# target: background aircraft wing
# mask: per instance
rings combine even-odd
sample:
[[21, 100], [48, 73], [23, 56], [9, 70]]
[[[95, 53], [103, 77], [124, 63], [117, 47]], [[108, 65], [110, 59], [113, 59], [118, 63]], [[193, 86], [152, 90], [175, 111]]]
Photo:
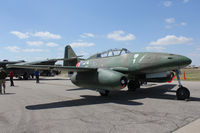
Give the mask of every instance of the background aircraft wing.
[[85, 60], [83, 59], [78, 57], [74, 57], [70, 58], [64, 58], [50, 59], [43, 60], [39, 61], [27, 62], [23, 61], [23, 62], [9, 63], [6, 64], [10, 64], [25, 65], [53, 65], [58, 61], [63, 61], [70, 62], [74, 60], [77, 60], [79, 58], [81, 60]]
[[23, 68], [32, 69], [47, 70], [58, 70], [71, 71], [69, 72], [73, 71], [78, 72], [93, 71], [95, 71], [98, 69], [96, 68], [88, 68], [84, 67], [68, 66], [63, 66], [47, 65], [25, 65], [25, 64], [23, 65], [19, 64], [21, 65], [17, 64], [10, 64], [12, 65], [7, 65], [7, 68]]
[[81, 55], [79, 56], [67, 58], [63, 58], [49, 59], [43, 61], [63, 61], [61, 60], [65, 61], [69, 61], [77, 59], [84, 60], [83, 58], [79, 58], [84, 56]]

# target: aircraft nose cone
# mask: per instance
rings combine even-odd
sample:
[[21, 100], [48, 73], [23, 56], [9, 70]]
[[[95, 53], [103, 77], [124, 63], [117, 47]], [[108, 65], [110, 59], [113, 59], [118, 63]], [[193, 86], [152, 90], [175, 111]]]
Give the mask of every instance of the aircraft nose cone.
[[185, 56], [184, 62], [188, 65], [192, 63], [192, 60], [190, 58], [186, 57]]
[[178, 56], [178, 61], [180, 66], [186, 66], [190, 64], [191, 64], [192, 60], [187, 57], [183, 56]]
[[187, 57], [181, 55], [177, 55], [169, 54], [166, 59], [166, 57], [165, 56], [166, 61], [165, 59], [166, 63], [166, 65], [167, 65], [171, 67], [176, 67], [176, 69], [184, 68], [185, 67], [189, 65], [190, 63], [191, 65], [192, 60]]

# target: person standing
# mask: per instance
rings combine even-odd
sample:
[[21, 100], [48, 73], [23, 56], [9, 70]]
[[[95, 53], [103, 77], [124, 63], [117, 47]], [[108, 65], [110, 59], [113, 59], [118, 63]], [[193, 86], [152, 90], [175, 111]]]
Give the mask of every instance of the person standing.
[[[7, 76], [7, 74], [3, 68], [0, 68], [0, 94], [4, 93], [5, 95], [5, 88], [6, 88], [5, 84], [5, 80]], [[3, 93], [2, 90], [2, 86], [3, 88]]]
[[14, 76], [13, 71], [10, 71], [9, 75], [10, 79], [10, 86], [14, 86], [13, 78]]
[[39, 70], [36, 70], [34, 74], [36, 78], [36, 83], [39, 83]]

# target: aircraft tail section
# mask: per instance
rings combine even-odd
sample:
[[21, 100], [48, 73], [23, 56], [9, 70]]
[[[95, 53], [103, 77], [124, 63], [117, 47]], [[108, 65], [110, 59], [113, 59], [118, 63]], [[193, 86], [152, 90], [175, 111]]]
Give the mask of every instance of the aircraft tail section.
[[79, 59], [75, 53], [70, 45], [67, 45], [65, 48], [64, 59], [70, 59], [70, 58], [73, 60], [64, 60], [63, 62], [63, 66], [76, 66], [76, 65], [79, 61]]

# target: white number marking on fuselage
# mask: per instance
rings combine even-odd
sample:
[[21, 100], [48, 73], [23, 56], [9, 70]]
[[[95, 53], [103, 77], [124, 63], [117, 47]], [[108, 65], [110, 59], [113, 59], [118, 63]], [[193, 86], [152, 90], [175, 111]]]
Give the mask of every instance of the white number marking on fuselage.
[[144, 59], [145, 55], [141, 57], [139, 61], [139, 63]]
[[134, 55], [133, 64], [134, 64], [136, 60], [139, 55], [140, 54], [136, 54]]

